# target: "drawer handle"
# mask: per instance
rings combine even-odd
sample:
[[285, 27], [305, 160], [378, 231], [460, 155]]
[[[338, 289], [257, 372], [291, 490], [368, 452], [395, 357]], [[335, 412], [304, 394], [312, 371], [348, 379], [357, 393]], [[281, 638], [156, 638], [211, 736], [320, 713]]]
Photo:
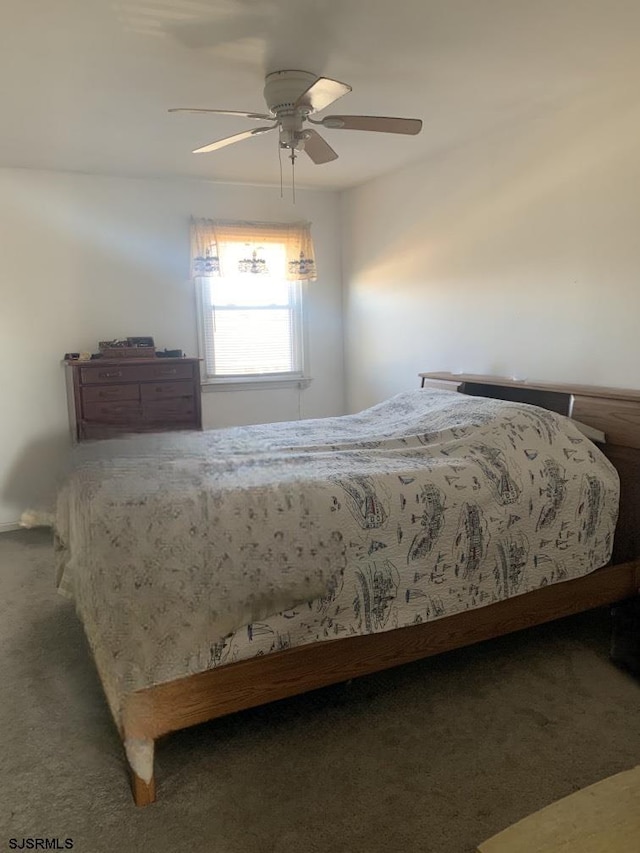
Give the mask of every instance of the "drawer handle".
[[107, 371], [99, 373], [99, 378], [116, 378], [122, 376], [122, 371]]
[[172, 369], [166, 368], [168, 369], [160, 370], [159, 369], [158, 374], [164, 376], [173, 375], [177, 374], [177, 369], [175, 368], [170, 368]]

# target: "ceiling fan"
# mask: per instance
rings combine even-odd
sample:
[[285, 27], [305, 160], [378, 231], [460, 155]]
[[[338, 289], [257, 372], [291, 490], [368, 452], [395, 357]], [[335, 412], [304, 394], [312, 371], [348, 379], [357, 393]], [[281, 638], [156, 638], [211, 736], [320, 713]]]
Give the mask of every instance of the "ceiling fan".
[[194, 153], [198, 154], [211, 152], [240, 141], [279, 129], [279, 147], [290, 151], [292, 162], [299, 151], [304, 151], [316, 165], [336, 160], [338, 155], [316, 130], [305, 126], [305, 122], [331, 129], [339, 129], [367, 131], [413, 135], [420, 133], [423, 121], [416, 119], [376, 116], [348, 115], [330, 115], [318, 120], [310, 117], [352, 90], [349, 85], [305, 71], [283, 70], [268, 74], [265, 80], [264, 95], [268, 109], [267, 113], [247, 112], [231, 110], [188, 108], [173, 108], [168, 112], [180, 112], [238, 116], [259, 121], [272, 121], [272, 124], [241, 132], [195, 149]]

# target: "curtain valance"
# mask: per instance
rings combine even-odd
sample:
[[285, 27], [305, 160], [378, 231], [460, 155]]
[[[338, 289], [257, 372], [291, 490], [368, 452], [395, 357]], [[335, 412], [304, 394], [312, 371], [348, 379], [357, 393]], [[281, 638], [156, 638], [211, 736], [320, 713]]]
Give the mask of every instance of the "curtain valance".
[[231, 221], [191, 218], [191, 277], [205, 277], [225, 274], [225, 268], [229, 269], [230, 259], [225, 256], [225, 248], [238, 243], [256, 245], [280, 244], [285, 246], [286, 258], [286, 279], [312, 281], [317, 278], [314, 250], [309, 223], [303, 222], [286, 224]]

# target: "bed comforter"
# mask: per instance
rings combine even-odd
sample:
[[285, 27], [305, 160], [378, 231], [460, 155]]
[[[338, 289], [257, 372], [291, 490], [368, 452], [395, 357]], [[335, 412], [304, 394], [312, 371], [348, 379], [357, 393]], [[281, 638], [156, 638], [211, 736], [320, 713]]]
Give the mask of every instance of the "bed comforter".
[[[399, 623], [384, 616], [399, 589], [417, 591], [404, 624], [446, 616], [592, 571], [609, 561], [618, 509], [618, 476], [610, 462], [564, 417], [530, 406], [423, 389], [400, 394], [357, 415], [202, 432], [143, 436], [80, 445], [58, 498], [55, 523], [59, 591], [75, 599], [116, 720], [124, 693], [214, 667], [231, 634], [308, 601], [331, 602], [346, 573], [358, 578], [359, 600], [352, 601], [360, 631], [389, 630]], [[316, 639], [333, 638], [325, 610], [325, 631], [313, 634]]]

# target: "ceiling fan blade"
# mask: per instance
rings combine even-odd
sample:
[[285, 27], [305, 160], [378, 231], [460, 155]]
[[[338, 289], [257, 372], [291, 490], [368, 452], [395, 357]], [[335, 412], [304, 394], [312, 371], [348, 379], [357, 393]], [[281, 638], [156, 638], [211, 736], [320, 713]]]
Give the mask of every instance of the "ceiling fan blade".
[[294, 109], [304, 106], [310, 108], [313, 113], [322, 110], [341, 97], [352, 91], [352, 87], [343, 83], [329, 78], [319, 77], [300, 95], [294, 105]]
[[251, 119], [262, 120], [269, 120], [274, 118], [271, 114], [240, 111], [197, 108], [170, 108], [167, 112], [174, 113], [216, 114], [221, 115], [239, 116]]
[[422, 121], [417, 119], [377, 116], [365, 116], [333, 115], [318, 121], [310, 120], [327, 128], [336, 129], [359, 130], [414, 135], [418, 134], [422, 128]]
[[248, 138], [255, 135], [259, 135], [275, 129], [278, 125], [277, 124], [267, 127], [256, 128], [252, 130], [246, 131], [227, 137], [194, 150], [192, 153], [197, 154], [211, 152]]
[[337, 159], [338, 155], [324, 139], [314, 130], [310, 129], [305, 131], [305, 139], [304, 150], [315, 164], [323, 164]]

